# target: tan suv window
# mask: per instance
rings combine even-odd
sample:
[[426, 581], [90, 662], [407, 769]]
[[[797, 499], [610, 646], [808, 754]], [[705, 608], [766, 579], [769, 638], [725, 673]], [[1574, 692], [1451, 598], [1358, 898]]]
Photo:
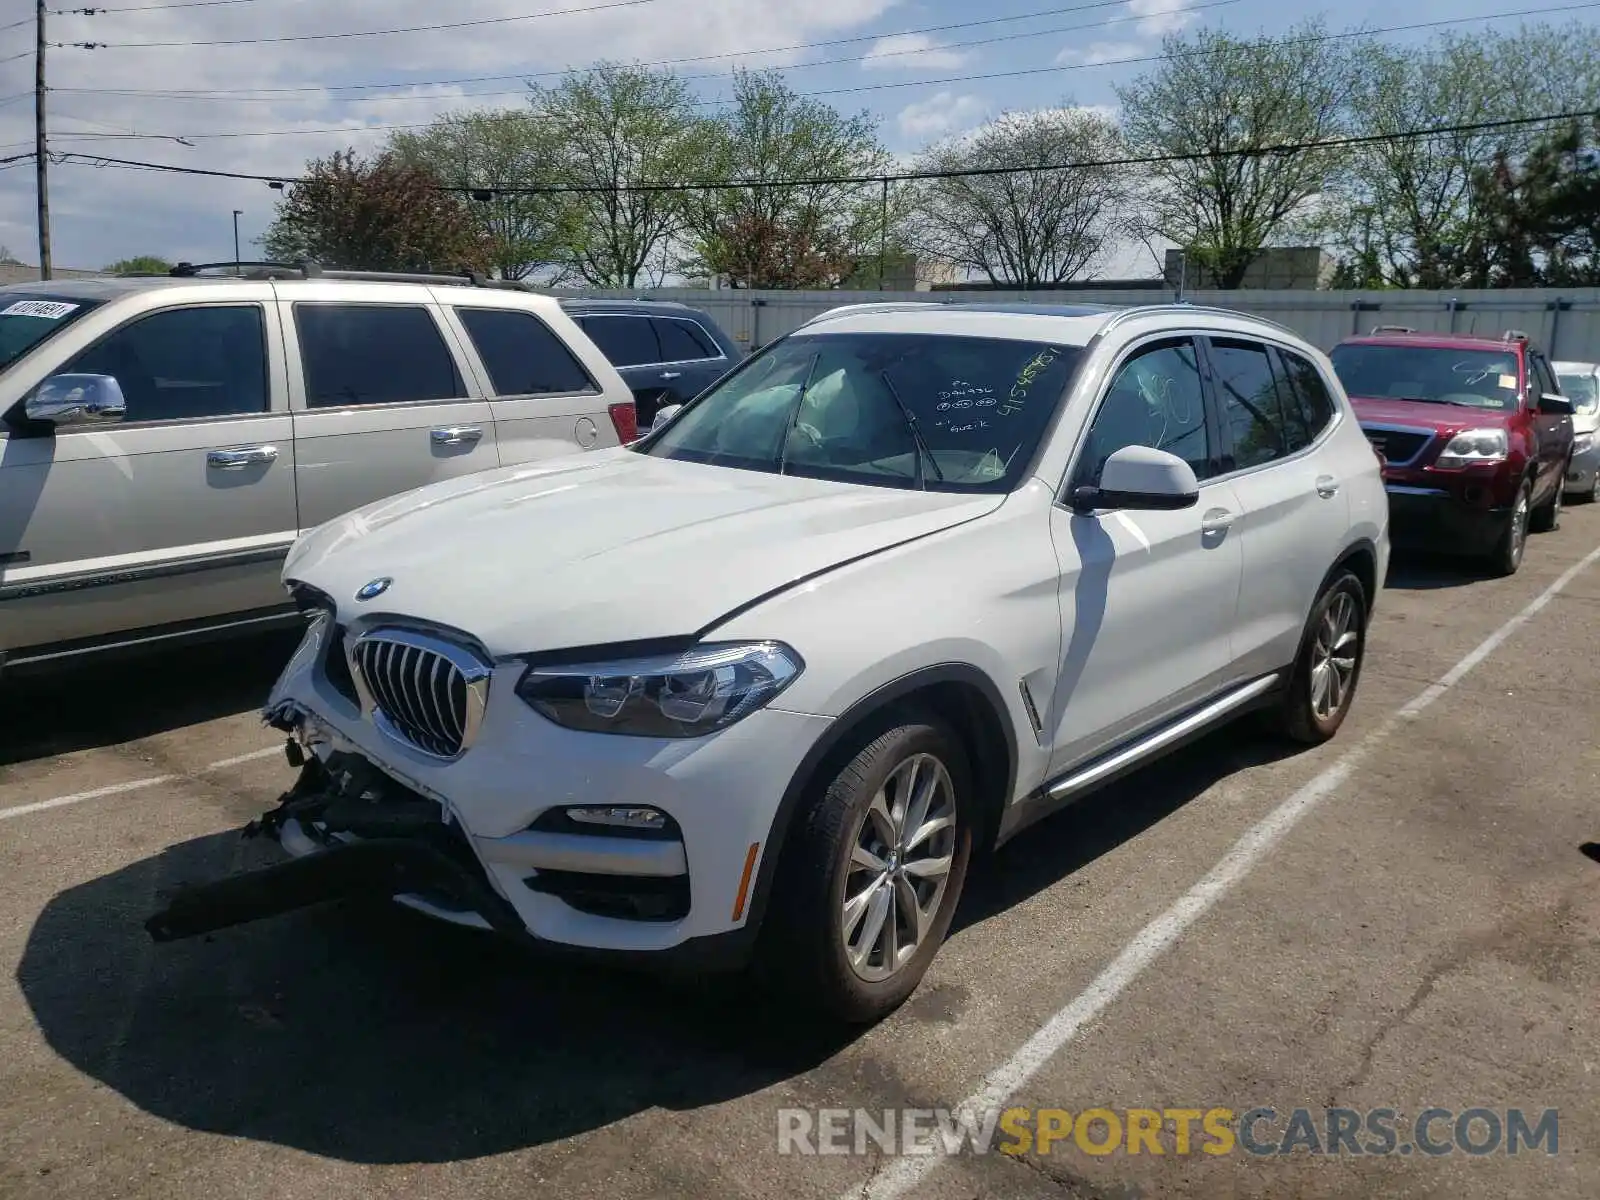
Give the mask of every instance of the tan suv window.
[[263, 309], [257, 304], [209, 305], [165, 310], [136, 319], [110, 333], [61, 368], [61, 372], [111, 375], [118, 380], [126, 403], [125, 423], [184, 420], [260, 413], [269, 409]]
[[465, 386], [433, 316], [424, 307], [401, 305], [317, 303], [300, 303], [293, 307], [304, 368], [307, 404], [312, 409], [455, 399], [465, 397]]

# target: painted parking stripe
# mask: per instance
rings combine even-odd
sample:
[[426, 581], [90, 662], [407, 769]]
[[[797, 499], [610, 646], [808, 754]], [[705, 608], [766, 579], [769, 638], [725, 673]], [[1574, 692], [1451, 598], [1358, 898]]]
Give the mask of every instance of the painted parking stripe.
[[[115, 784], [55, 798], [0, 810], [0, 820], [11, 819], [115, 795], [142, 790], [155, 786], [176, 781], [182, 777], [173, 773]], [[198, 773], [205, 773], [262, 759], [283, 753], [282, 747], [276, 746], [206, 764]]]
[[[1226, 855], [1174, 904], [1142, 928], [1090, 985], [1039, 1028], [1008, 1060], [990, 1073], [974, 1093], [955, 1106], [975, 1112], [1004, 1107], [1027, 1082], [1087, 1027], [1195, 923], [1252, 870], [1295, 825], [1348, 779], [1354, 769], [1397, 729], [1419, 715], [1464, 678], [1600, 557], [1600, 547], [1595, 548], [1443, 675], [1248, 830], [1239, 839]], [[895, 1200], [910, 1193], [938, 1167], [942, 1158], [922, 1155], [895, 1158], [865, 1186], [852, 1187], [840, 1200]]]

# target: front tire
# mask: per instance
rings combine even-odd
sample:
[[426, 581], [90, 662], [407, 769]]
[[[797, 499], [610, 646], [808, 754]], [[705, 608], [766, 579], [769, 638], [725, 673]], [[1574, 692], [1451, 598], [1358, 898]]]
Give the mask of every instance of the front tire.
[[761, 967], [783, 996], [851, 1024], [878, 1021], [903, 1003], [917, 987], [949, 930], [970, 860], [977, 814], [969, 764], [958, 737], [934, 717], [907, 717], [863, 743], [831, 778], [823, 779], [810, 809], [800, 814], [784, 848], [761, 936]]
[[1524, 479], [1519, 487], [1507, 525], [1490, 556], [1490, 565], [1498, 576], [1510, 576], [1516, 573], [1520, 567], [1525, 550], [1531, 511], [1532, 489], [1531, 480]]
[[[1531, 531], [1539, 533], [1550, 532], [1559, 528], [1564, 492], [1564, 485], [1558, 482], [1551, 500], [1533, 511], [1530, 524]], [[1563, 463], [1559, 478], [1564, 480], [1568, 467], [1568, 463]]]
[[1296, 742], [1311, 745], [1325, 743], [1337, 733], [1351, 707], [1361, 671], [1366, 643], [1368, 600], [1358, 576], [1342, 570], [1328, 582], [1312, 607], [1289, 685], [1283, 697], [1277, 723], [1281, 732]]

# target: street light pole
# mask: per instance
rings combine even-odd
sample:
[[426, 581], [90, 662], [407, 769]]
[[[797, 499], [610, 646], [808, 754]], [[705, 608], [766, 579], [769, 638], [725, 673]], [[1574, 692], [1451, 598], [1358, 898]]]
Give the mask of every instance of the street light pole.
[[235, 271], [236, 275], [240, 274], [241, 259], [239, 239], [239, 218], [242, 214], [242, 210], [232, 210], [233, 222], [234, 257]]

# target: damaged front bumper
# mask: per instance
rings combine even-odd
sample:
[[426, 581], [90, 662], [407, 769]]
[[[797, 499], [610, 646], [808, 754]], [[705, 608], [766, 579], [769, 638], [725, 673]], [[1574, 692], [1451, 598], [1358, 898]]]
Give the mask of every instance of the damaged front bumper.
[[157, 943], [178, 940], [336, 900], [360, 897], [389, 898], [448, 922], [525, 937], [523, 921], [490, 884], [459, 825], [448, 819], [439, 803], [410, 790], [357, 755], [318, 742], [296, 711], [269, 712], [268, 723], [291, 733], [285, 754], [301, 775], [276, 807], [245, 827], [244, 838], [273, 837], [291, 857], [284, 862], [180, 890], [144, 926]]

